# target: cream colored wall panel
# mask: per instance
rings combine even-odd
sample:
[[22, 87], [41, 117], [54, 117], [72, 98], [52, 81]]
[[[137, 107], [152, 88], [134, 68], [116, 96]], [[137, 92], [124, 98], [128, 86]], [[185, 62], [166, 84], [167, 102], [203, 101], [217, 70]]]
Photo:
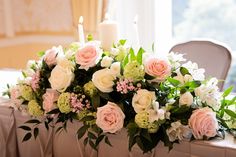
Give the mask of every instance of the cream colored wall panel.
[[73, 25], [72, 17], [72, 13], [71, 0], [12, 0], [13, 15], [13, 19], [16, 33], [17, 32], [35, 32], [40, 31], [38, 32], [45, 31], [72, 31]]

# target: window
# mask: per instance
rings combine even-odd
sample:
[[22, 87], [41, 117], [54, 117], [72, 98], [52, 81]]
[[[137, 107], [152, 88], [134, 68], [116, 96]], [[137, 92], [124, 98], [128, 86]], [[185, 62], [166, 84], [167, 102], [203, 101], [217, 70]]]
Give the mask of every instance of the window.
[[[226, 83], [225, 87], [236, 84], [236, 43], [235, 45], [236, 37], [236, 22], [235, 18], [236, 10], [236, 0], [229, 0], [225, 1], [219, 0], [188, 0], [190, 1], [182, 0], [172, 0], [172, 29], [173, 39], [176, 41], [182, 41], [188, 40], [194, 38], [208, 38], [212, 39], [217, 40], [226, 44], [232, 49], [231, 53], [233, 58], [232, 64]], [[236, 91], [236, 89], [233, 90]]]

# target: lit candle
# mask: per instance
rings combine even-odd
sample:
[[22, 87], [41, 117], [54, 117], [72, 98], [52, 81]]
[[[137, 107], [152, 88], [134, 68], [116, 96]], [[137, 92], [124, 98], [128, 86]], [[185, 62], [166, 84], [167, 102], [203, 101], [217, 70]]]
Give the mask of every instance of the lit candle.
[[138, 20], [138, 16], [137, 14], [134, 18], [133, 24], [134, 26], [134, 33], [135, 33], [133, 45], [135, 49], [138, 49], [140, 45], [139, 43], [139, 39], [138, 26], [137, 24]]
[[80, 16], [79, 21], [78, 28], [79, 38], [79, 42], [83, 45], [85, 42], [84, 36], [83, 25], [83, 16]]
[[117, 22], [113, 21], [109, 19], [109, 16], [106, 12], [105, 19], [102, 23], [99, 24], [99, 38], [101, 42], [101, 45], [103, 49], [108, 51], [111, 50], [113, 43], [117, 42], [118, 40], [118, 26]]

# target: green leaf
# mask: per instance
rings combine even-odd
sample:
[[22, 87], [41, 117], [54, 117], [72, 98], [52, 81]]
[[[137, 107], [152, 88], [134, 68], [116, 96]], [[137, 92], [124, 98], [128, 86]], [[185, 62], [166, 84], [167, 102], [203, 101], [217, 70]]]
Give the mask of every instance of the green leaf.
[[87, 41], [92, 41], [93, 39], [93, 38], [92, 34], [88, 34], [87, 37]]
[[96, 95], [91, 98], [91, 102], [94, 109], [97, 109], [98, 105], [99, 107], [100, 101], [100, 96], [98, 94]]
[[105, 143], [112, 147], [112, 146], [107, 136], [105, 138]]
[[27, 133], [26, 133], [22, 141], [23, 142], [29, 140], [32, 136], [33, 135], [29, 132]]
[[60, 111], [57, 107], [57, 109], [54, 109], [49, 112], [46, 113], [48, 114], [55, 114], [60, 113]]
[[142, 129], [140, 135], [144, 138], [150, 142], [152, 142], [150, 134], [149, 134], [147, 129]]
[[122, 67], [123, 65], [123, 69], [129, 61], [129, 55], [127, 54], [124, 59], [123, 62]]
[[177, 80], [170, 77], [168, 77], [167, 80], [174, 86], [178, 86], [180, 83], [181, 82]]
[[234, 111], [227, 109], [225, 109], [225, 113], [226, 113], [230, 116], [234, 118], [236, 118], [236, 113]]
[[127, 127], [129, 136], [135, 136], [133, 135], [137, 134], [139, 128], [138, 127], [136, 123], [129, 123]]
[[31, 128], [27, 126], [23, 126], [25, 125], [18, 127], [20, 128], [27, 131], [31, 131]]
[[83, 142], [85, 146], [87, 145], [88, 141], [89, 138], [87, 136], [84, 140], [84, 142]]
[[97, 145], [95, 146], [99, 145], [99, 144], [103, 139], [105, 136], [106, 135], [103, 135], [99, 136], [96, 140], [95, 144]]
[[96, 135], [95, 135], [91, 132], [89, 130], [88, 134], [87, 134], [90, 139], [97, 139]]
[[136, 60], [135, 53], [134, 54], [134, 49], [132, 48], [131, 47], [129, 52], [130, 56], [130, 60], [132, 61]]
[[138, 52], [137, 55], [137, 60], [140, 65], [142, 65], [142, 59], [143, 53], [146, 51], [141, 47]]
[[222, 97], [226, 97], [230, 94], [233, 89], [233, 86], [231, 86], [225, 90], [222, 95]]
[[228, 102], [226, 106], [234, 105], [236, 101], [236, 96]]
[[189, 74], [190, 76], [190, 74], [187, 68], [184, 67], [180, 67], [180, 71], [183, 76], [187, 74]]
[[89, 144], [91, 147], [97, 151], [97, 149], [95, 143], [91, 140], [89, 140]]
[[80, 120], [80, 121], [84, 122], [85, 121], [90, 121], [95, 119], [94, 116], [85, 116], [85, 117]]
[[199, 87], [201, 85], [201, 81], [190, 81], [192, 82], [188, 82], [184, 85], [187, 86], [193, 89]]
[[21, 71], [22, 74], [25, 79], [27, 76], [27, 74], [23, 71]]
[[34, 123], [38, 124], [42, 123], [38, 120], [36, 119], [32, 119], [25, 122], [26, 123]]
[[120, 45], [123, 45], [121, 46], [125, 45], [126, 41], [125, 39], [120, 39], [122, 40], [119, 40]]
[[42, 57], [44, 54], [45, 56], [45, 51], [41, 51], [36, 54], [40, 57]]
[[57, 133], [63, 129], [63, 127], [61, 126], [57, 128], [56, 133]]
[[140, 149], [144, 150], [144, 146], [140, 137], [138, 135], [136, 138], [136, 141], [138, 145], [140, 148]]
[[79, 139], [83, 137], [89, 127], [88, 125], [85, 125], [81, 127], [77, 132], [77, 138]]
[[44, 124], [46, 129], [49, 130], [49, 126], [47, 122], [45, 120]]
[[34, 138], [36, 139], [39, 133], [39, 129], [37, 128], [38, 127], [34, 128]]

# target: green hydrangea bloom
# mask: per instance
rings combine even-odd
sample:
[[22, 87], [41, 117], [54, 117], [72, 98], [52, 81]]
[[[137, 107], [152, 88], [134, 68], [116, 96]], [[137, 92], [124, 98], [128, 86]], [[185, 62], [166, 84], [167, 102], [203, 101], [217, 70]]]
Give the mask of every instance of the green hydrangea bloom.
[[125, 79], [126, 78], [132, 79], [135, 82], [139, 81], [144, 79], [145, 72], [143, 66], [141, 65], [136, 61], [132, 61], [130, 62], [125, 66], [123, 76], [124, 74]]
[[149, 124], [149, 113], [145, 111], [143, 111], [138, 113], [137, 113], [135, 117], [135, 123], [141, 128], [148, 128]]
[[86, 95], [89, 95], [87, 96], [91, 97], [95, 96], [98, 92], [97, 88], [95, 86], [92, 81], [89, 81], [89, 82], [85, 84], [83, 88]]
[[159, 126], [157, 122], [152, 122], [154, 123], [149, 123], [148, 128], [148, 132], [151, 133], [156, 133], [158, 131], [159, 127]]
[[30, 115], [37, 116], [42, 116], [44, 114], [43, 110], [42, 110], [40, 105], [38, 104], [36, 100], [31, 100], [30, 102], [29, 100], [28, 106], [28, 110], [30, 114]]
[[63, 93], [61, 94], [60, 95], [58, 99], [57, 104], [57, 105], [59, 109], [62, 113], [69, 113], [71, 110], [70, 104], [71, 106], [70, 101], [70, 93]]
[[35, 99], [35, 96], [33, 91], [31, 87], [27, 85], [21, 85], [20, 87], [21, 95], [25, 100], [29, 101]]

